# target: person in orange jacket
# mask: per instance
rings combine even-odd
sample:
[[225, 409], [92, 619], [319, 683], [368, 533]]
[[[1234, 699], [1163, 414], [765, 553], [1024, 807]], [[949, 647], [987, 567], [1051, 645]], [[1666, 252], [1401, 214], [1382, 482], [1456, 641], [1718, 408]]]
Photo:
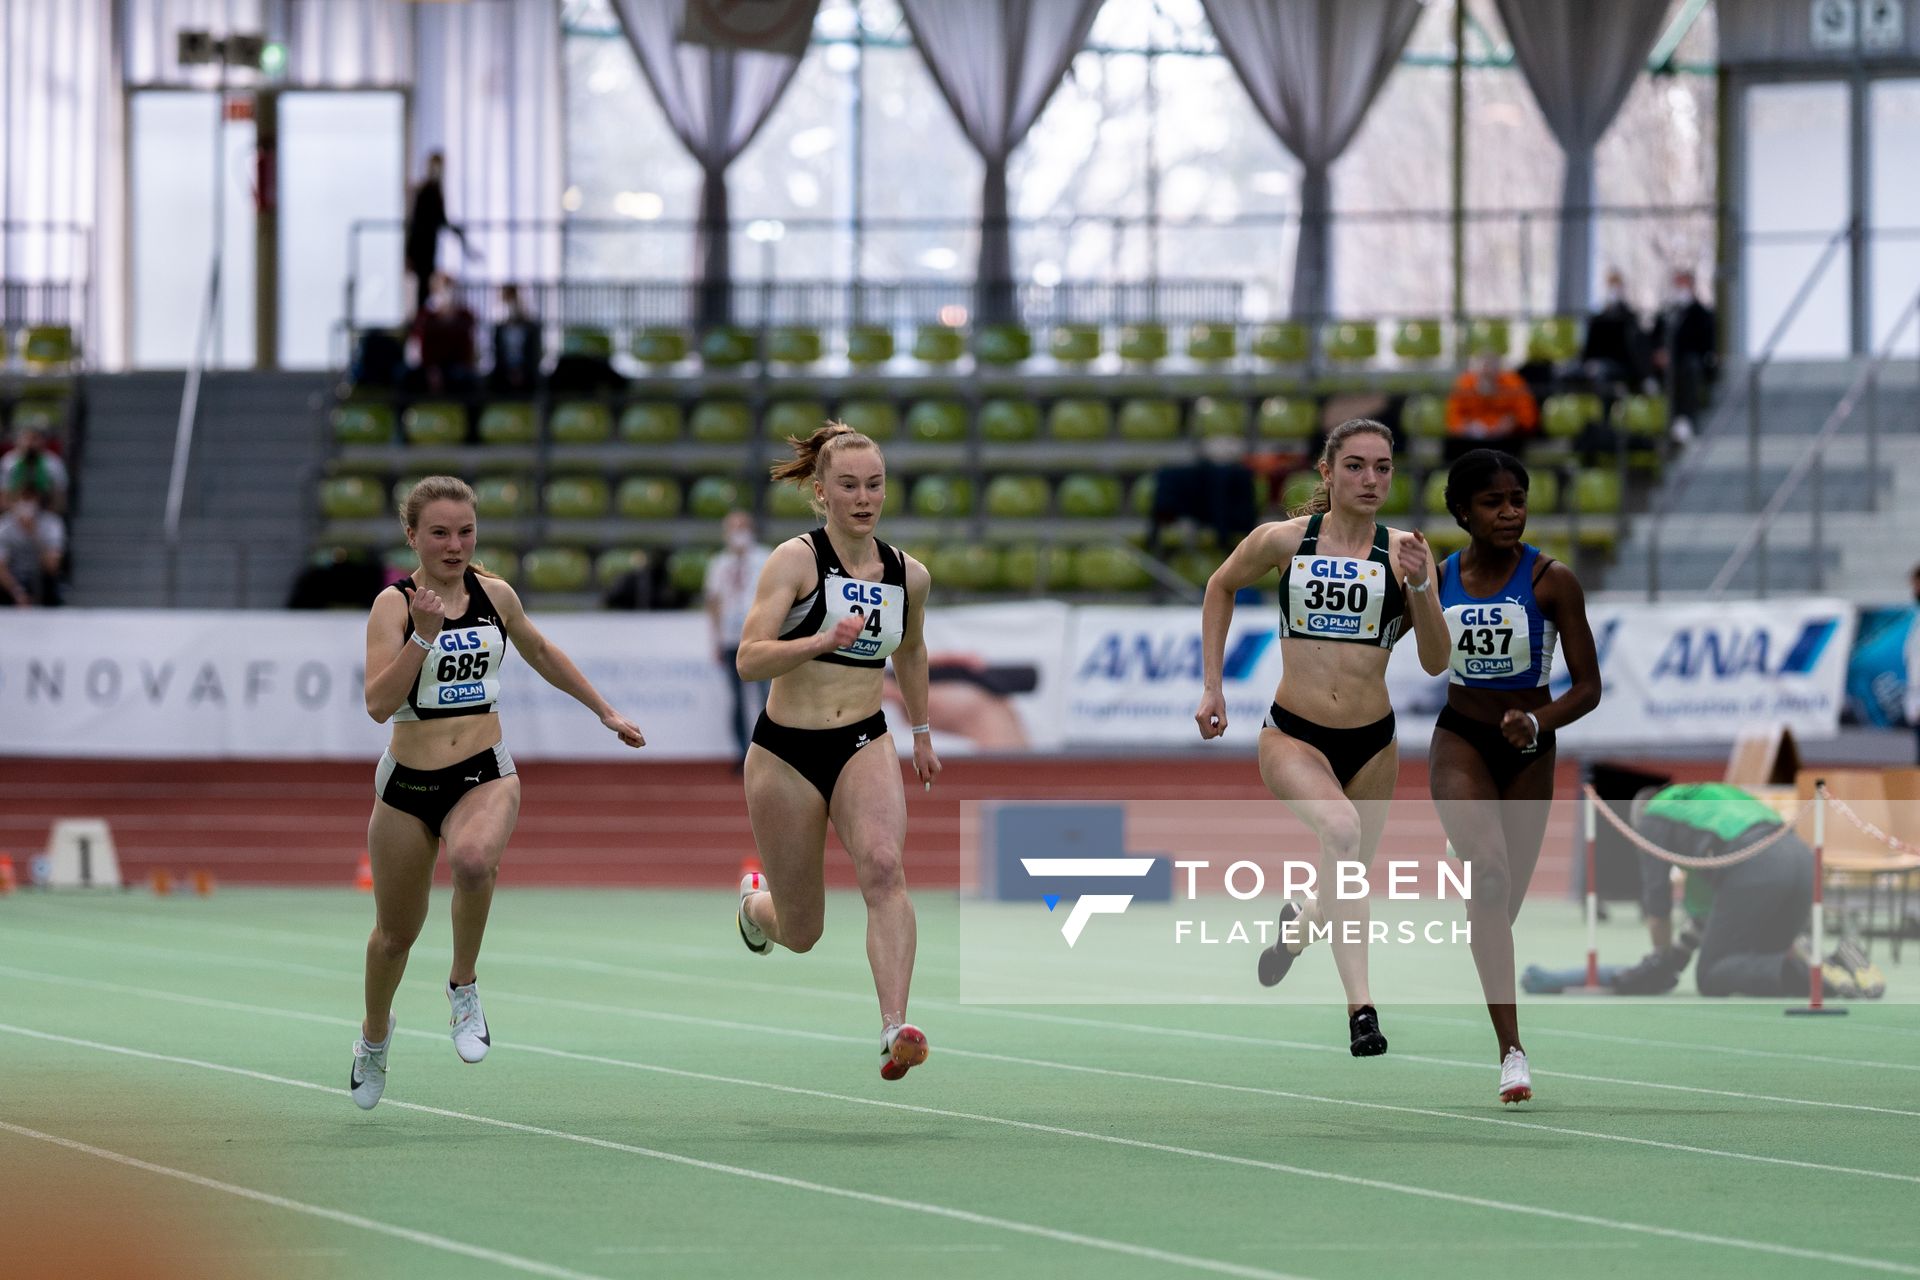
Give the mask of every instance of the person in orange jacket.
[[1526, 437], [1536, 431], [1539, 407], [1519, 374], [1502, 368], [1499, 355], [1486, 352], [1475, 356], [1470, 366], [1459, 378], [1447, 401], [1448, 441], [1446, 455], [1449, 462], [1473, 448], [1490, 448], [1519, 453]]

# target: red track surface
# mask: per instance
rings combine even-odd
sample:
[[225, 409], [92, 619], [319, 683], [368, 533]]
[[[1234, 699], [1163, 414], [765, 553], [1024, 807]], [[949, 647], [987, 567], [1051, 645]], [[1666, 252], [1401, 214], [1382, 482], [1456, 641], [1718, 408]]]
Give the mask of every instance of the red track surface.
[[[43, 849], [51, 822], [60, 817], [103, 817], [111, 824], [124, 877], [133, 884], [158, 867], [181, 873], [204, 867], [228, 882], [341, 885], [352, 882], [372, 801], [372, 762], [15, 760], [0, 765], [0, 850], [20, 856]], [[725, 886], [753, 847], [739, 779], [725, 764], [548, 763], [522, 763], [523, 810], [502, 870], [511, 883], [556, 885]], [[962, 805], [968, 801], [1041, 799], [1128, 802], [1130, 848], [1217, 857], [1268, 856], [1299, 846], [1304, 830], [1266, 793], [1249, 757], [955, 759], [929, 795], [909, 780], [909, 877], [919, 887], [952, 888], [961, 882]], [[1388, 828], [1381, 857], [1433, 859], [1444, 844], [1428, 806], [1425, 761], [1402, 763], [1397, 794], [1409, 802]], [[1561, 765], [1555, 810], [1534, 884], [1535, 892], [1561, 891], [1569, 875], [1577, 768], [1569, 760]], [[828, 884], [852, 887], [851, 869], [830, 838]], [[1719, 776], [1716, 765], [1692, 764], [1666, 770], [1687, 779]], [[1221, 801], [1258, 801], [1272, 810], [1270, 827], [1253, 807], [1223, 811]]]

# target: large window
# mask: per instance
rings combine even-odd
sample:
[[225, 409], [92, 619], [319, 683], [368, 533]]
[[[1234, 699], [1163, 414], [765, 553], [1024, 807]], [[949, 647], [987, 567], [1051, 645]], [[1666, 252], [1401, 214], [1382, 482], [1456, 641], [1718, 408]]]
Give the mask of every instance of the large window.
[[[1285, 311], [1297, 234], [1299, 166], [1273, 136], [1218, 49], [1199, 0], [1105, 0], [1085, 48], [1008, 166], [1016, 275], [1032, 281], [1228, 278], [1244, 283], [1254, 313]], [[731, 213], [742, 229], [733, 257], [739, 278], [972, 279], [983, 168], [919, 56], [895, 0], [822, 0], [812, 49], [764, 129], [729, 171]], [[1366, 315], [1444, 314], [1452, 308], [1453, 0], [1433, 0], [1352, 146], [1334, 168], [1333, 283], [1337, 310]], [[700, 174], [666, 124], [606, 0], [567, 0], [568, 210], [581, 224], [569, 238], [568, 269], [578, 274], [683, 279], [690, 270]], [[1492, 0], [1467, 0], [1466, 301], [1469, 311], [1548, 312], [1553, 306], [1562, 156], [1514, 62]], [[1642, 77], [1598, 151], [1597, 196], [1602, 207], [1710, 206], [1716, 148], [1711, 5], [1674, 52], [1675, 74]], [[1606, 211], [1597, 220], [1595, 273], [1618, 264], [1646, 304], [1673, 263], [1707, 264], [1714, 241], [1710, 214]]]

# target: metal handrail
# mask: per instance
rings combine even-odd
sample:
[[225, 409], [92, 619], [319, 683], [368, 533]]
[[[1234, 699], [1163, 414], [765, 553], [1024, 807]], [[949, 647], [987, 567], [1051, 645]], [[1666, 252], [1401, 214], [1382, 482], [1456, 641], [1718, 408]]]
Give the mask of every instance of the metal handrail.
[[[1755, 359], [1749, 362], [1741, 389], [1718, 405], [1699, 433], [1703, 443], [1714, 436], [1718, 426], [1744, 404], [1749, 418], [1749, 506], [1758, 506], [1758, 393], [1761, 374], [1772, 361], [1781, 342], [1843, 243], [1847, 243], [1857, 232], [1857, 220], [1852, 220], [1829, 235], [1821, 254], [1801, 282]], [[1686, 457], [1665, 490], [1668, 501], [1649, 514], [1648, 537], [1647, 597], [1650, 602], [1658, 599], [1660, 550], [1664, 522], [1699, 471], [1708, 449], [1703, 446]]]
[[[1706, 591], [1707, 598], [1719, 598], [1756, 548], [1764, 548], [1768, 529], [1810, 470], [1815, 476], [1816, 492], [1812, 516], [1813, 550], [1816, 590], [1823, 585], [1824, 570], [1821, 562], [1824, 552], [1823, 510], [1819, 490], [1822, 456], [1832, 436], [1849, 420], [1874, 383], [1878, 368], [1889, 360], [1910, 322], [1920, 315], [1920, 291], [1901, 312], [1880, 349], [1866, 360], [1837, 404], [1756, 517]], [[1763, 598], [1767, 591], [1764, 553], [1756, 593]], [[1879, 484], [1880, 479], [1870, 457], [1868, 483], [1871, 490]]]
[[[171, 567], [179, 541], [184, 493], [199, 402], [201, 382], [208, 362], [213, 326], [217, 314], [221, 272], [220, 255], [216, 254], [211, 265], [199, 330], [195, 342], [193, 358], [188, 368], [178, 418], [167, 492], [163, 530]], [[166, 594], [171, 602], [174, 585], [170, 571]]]

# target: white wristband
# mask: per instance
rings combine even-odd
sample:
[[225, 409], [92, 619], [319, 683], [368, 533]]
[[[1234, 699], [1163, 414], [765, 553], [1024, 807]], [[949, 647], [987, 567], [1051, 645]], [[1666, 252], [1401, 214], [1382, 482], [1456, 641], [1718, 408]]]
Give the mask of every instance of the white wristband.
[[913, 726], [911, 733], [914, 735], [930, 734], [931, 730], [930, 722]]
[[1430, 589], [1430, 582], [1424, 578], [1420, 582], [1416, 583], [1409, 581], [1405, 584], [1408, 591], [1415, 594], [1424, 594]]
[[1523, 714], [1530, 724], [1533, 731], [1533, 742], [1537, 746], [1540, 740], [1541, 734], [1541, 729], [1538, 721], [1535, 715], [1530, 712], [1523, 712]]
[[410, 638], [412, 642], [428, 653], [432, 653], [435, 649], [435, 640], [424, 636], [416, 631], [411, 634]]

